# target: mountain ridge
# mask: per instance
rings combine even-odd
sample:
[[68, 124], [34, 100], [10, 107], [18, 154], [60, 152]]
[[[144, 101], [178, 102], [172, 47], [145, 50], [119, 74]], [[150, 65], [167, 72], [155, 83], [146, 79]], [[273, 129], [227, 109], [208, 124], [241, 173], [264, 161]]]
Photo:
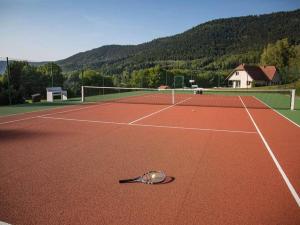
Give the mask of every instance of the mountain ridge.
[[[257, 56], [268, 43], [273, 43], [280, 39], [287, 38], [293, 44], [300, 44], [300, 9], [291, 11], [275, 12], [270, 14], [252, 15], [237, 17], [215, 19], [195, 26], [181, 33], [165, 37], [157, 38], [147, 42], [136, 45], [106, 45], [78, 53], [64, 59], [56, 61], [64, 71], [72, 71], [90, 68], [91, 69], [105, 69], [109, 74], [118, 73], [125, 69], [131, 70], [136, 68], [142, 68], [159, 61], [178, 60], [184, 60], [186, 61], [200, 59], [207, 60], [211, 62], [222, 57], [245, 54], [253, 51]], [[38, 65], [44, 63], [35, 63]]]
[[136, 45], [107, 45], [76, 54], [65, 59], [56, 62], [66, 71], [87, 68], [91, 68], [96, 69], [116, 63], [127, 64], [150, 62], [162, 60], [193, 60], [208, 57], [215, 59], [228, 54], [237, 54], [246, 53], [253, 50], [260, 51], [268, 44], [287, 37], [292, 42], [300, 44], [300, 9], [286, 12], [279, 12], [268, 14], [237, 17], [222, 19], [215, 19], [195, 26], [181, 33], [166, 37], [157, 38], [151, 41]]

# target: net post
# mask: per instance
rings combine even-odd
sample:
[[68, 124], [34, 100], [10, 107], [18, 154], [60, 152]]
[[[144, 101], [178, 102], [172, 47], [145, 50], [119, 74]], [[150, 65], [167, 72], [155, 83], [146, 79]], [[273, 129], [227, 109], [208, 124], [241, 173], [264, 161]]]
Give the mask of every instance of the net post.
[[175, 103], [175, 91], [176, 90], [172, 89], [172, 105], [176, 104]]
[[292, 89], [291, 92], [291, 104], [290, 109], [293, 110], [295, 109], [295, 94], [296, 90], [294, 89]]
[[84, 102], [84, 86], [81, 86], [81, 102]]

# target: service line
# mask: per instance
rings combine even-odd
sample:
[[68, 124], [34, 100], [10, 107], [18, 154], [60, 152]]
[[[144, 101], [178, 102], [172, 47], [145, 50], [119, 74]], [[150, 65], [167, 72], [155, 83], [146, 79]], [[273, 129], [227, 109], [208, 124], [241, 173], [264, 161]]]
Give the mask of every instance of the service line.
[[143, 124], [138, 124], [136, 123], [132, 124], [124, 122], [105, 121], [95, 120], [76, 119], [59, 117], [39, 116], [38, 118], [46, 119], [59, 120], [68, 121], [83, 122], [94, 123], [105, 124], [120, 125], [141, 127], [160, 128], [172, 129], [185, 130], [203, 131], [216, 132], [222, 132], [233, 133], [252, 134], [257, 134], [257, 132], [253, 131], [232, 130], [220, 129], [200, 128], [194, 127], [190, 127], [170, 126], [159, 125]]
[[166, 110], [175, 106], [191, 99], [193, 97], [189, 97], [189, 98], [183, 100], [177, 103], [172, 105], [159, 110], [152, 113], [144, 116], [128, 123], [131, 125], [146, 118], [150, 117], [161, 112]]

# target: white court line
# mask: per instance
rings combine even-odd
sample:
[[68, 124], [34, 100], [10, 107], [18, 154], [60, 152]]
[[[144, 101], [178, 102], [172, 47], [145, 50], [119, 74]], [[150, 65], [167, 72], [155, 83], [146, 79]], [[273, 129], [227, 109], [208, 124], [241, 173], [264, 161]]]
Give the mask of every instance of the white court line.
[[262, 134], [256, 123], [253, 118], [243, 101], [241, 97], [239, 95], [240, 100], [242, 103], [244, 107], [244, 108], [249, 116], [259, 135], [269, 153], [279, 172], [284, 180], [290, 191], [296, 202], [298, 206], [299, 208], [300, 206], [300, 199], [295, 189], [289, 180], [287, 176], [276, 158], [272, 150]]
[[[62, 111], [58, 112], [50, 113], [42, 115], [43, 116], [48, 116], [53, 115], [60, 114], [64, 113], [77, 111], [89, 108], [93, 108], [98, 106], [100, 105], [94, 105], [90, 106], [79, 108], [67, 110]], [[107, 103], [103, 104], [99, 104], [102, 106], [103, 105], [107, 105]]]
[[263, 101], [259, 99], [255, 96], [253, 96], [254, 98], [266, 106], [271, 109], [278, 114], [289, 121], [290, 122], [296, 126], [300, 128], [300, 125], [296, 123], [279, 112], [271, 107], [267, 104], [263, 102]]
[[0, 125], [12, 123], [23, 121], [33, 119], [37, 117], [35, 116], [33, 117], [27, 117], [22, 119], [12, 120], [4, 122], [1, 122]]
[[69, 121], [84, 122], [94, 123], [107, 124], [123, 125], [130, 126], [144, 127], [161, 128], [175, 129], [188, 130], [203, 131], [222, 132], [237, 133], [252, 134], [256, 134], [258, 133], [254, 131], [250, 131], [230, 130], [219, 129], [199, 128], [188, 127], [172, 126], [157, 125], [137, 124], [133, 124], [121, 122], [106, 121], [92, 120], [75, 119], [58, 117], [39, 116], [38, 118], [48, 119], [59, 120]]
[[37, 118], [42, 116], [46, 116], [58, 114], [69, 112], [77, 111], [89, 108], [105, 105], [109, 104], [110, 103], [106, 103], [104, 104], [94, 105], [86, 107], [76, 108], [77, 109], [66, 110], [58, 112], [45, 114], [37, 116], [30, 117], [14, 120], [12, 120], [4, 122], [0, 122], [0, 125], [12, 123], [28, 120]]
[[133, 121], [129, 122], [129, 124], [134, 124], [134, 123], [149, 117], [161, 112], [168, 109], [173, 107], [188, 100], [192, 98], [191, 96], [190, 98], [188, 98], [177, 103], [172, 105], [159, 110], [147, 115], [137, 119]]
[[38, 118], [48, 119], [59, 120], [69, 121], [84, 122], [95, 123], [108, 124], [125, 125], [129, 125], [128, 123], [120, 122], [106, 121], [92, 120], [76, 119], [69, 118], [57, 117], [42, 116], [38, 116]]

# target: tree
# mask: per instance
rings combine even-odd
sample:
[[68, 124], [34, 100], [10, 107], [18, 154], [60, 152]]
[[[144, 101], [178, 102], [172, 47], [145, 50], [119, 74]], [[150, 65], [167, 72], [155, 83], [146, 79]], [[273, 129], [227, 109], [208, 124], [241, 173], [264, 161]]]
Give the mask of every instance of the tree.
[[79, 96], [80, 96], [81, 92], [81, 88], [82, 82], [81, 72], [79, 71], [75, 71], [77, 72], [72, 72], [66, 75], [66, 78], [64, 82], [64, 88], [68, 90], [68, 96], [72, 97]]
[[120, 76], [116, 74], [115, 73], [112, 77], [113, 86], [119, 87], [121, 82], [120, 81]]
[[294, 57], [292, 57], [289, 61], [289, 71], [291, 75], [294, 79], [295, 80], [299, 80], [300, 78], [300, 45], [296, 45], [298, 46], [294, 46]]
[[4, 76], [0, 76], [0, 105], [5, 105], [9, 103], [7, 92], [7, 88], [5, 88], [3, 80], [4, 80]]
[[47, 85], [47, 80], [43, 74], [36, 69], [36, 67], [31, 66], [27, 64], [23, 67], [22, 72], [20, 90], [21, 92], [22, 90], [22, 95], [25, 99], [30, 98], [32, 94], [39, 93], [45, 96], [46, 89]]
[[279, 40], [274, 44], [268, 44], [266, 48], [264, 49], [262, 54], [261, 57], [261, 64], [264, 65], [274, 65], [278, 69], [284, 83], [289, 83], [295, 81], [295, 77], [292, 72], [295, 69], [294, 64], [298, 63], [294, 62], [297, 57], [297, 53], [295, 47], [290, 45], [287, 38], [284, 39], [280, 40]]
[[132, 87], [144, 87], [143, 83], [144, 75], [143, 70], [139, 70], [139, 71], [134, 70], [131, 75], [131, 78], [130, 83]]
[[38, 69], [36, 70], [44, 75], [47, 81], [47, 85], [48, 87], [55, 86], [63, 86], [64, 78], [62, 72], [62, 70], [58, 64], [51, 62], [38, 67]]
[[262, 54], [261, 57], [261, 64], [264, 65], [273, 65], [277, 67], [279, 69], [283, 69], [289, 66], [289, 60], [295, 55], [293, 47], [289, 45], [288, 39], [281, 39], [283, 40], [279, 40], [274, 44], [268, 44], [266, 48], [264, 49]]
[[[7, 96], [8, 90], [11, 92], [11, 102], [14, 104], [19, 103], [23, 103], [25, 100], [25, 92], [24, 87], [22, 82], [23, 80], [22, 75], [23, 77], [23, 69], [25, 66], [29, 66], [28, 62], [22, 61], [11, 61], [9, 67], [7, 67], [4, 75], [3, 82], [5, 89], [6, 94]], [[8, 81], [8, 69], [9, 71], [9, 82]], [[8, 82], [9, 86], [8, 88]]]
[[130, 79], [130, 73], [126, 70], [125, 69], [121, 75], [121, 81], [120, 85], [123, 86], [127, 86], [130, 82], [129, 83]]

